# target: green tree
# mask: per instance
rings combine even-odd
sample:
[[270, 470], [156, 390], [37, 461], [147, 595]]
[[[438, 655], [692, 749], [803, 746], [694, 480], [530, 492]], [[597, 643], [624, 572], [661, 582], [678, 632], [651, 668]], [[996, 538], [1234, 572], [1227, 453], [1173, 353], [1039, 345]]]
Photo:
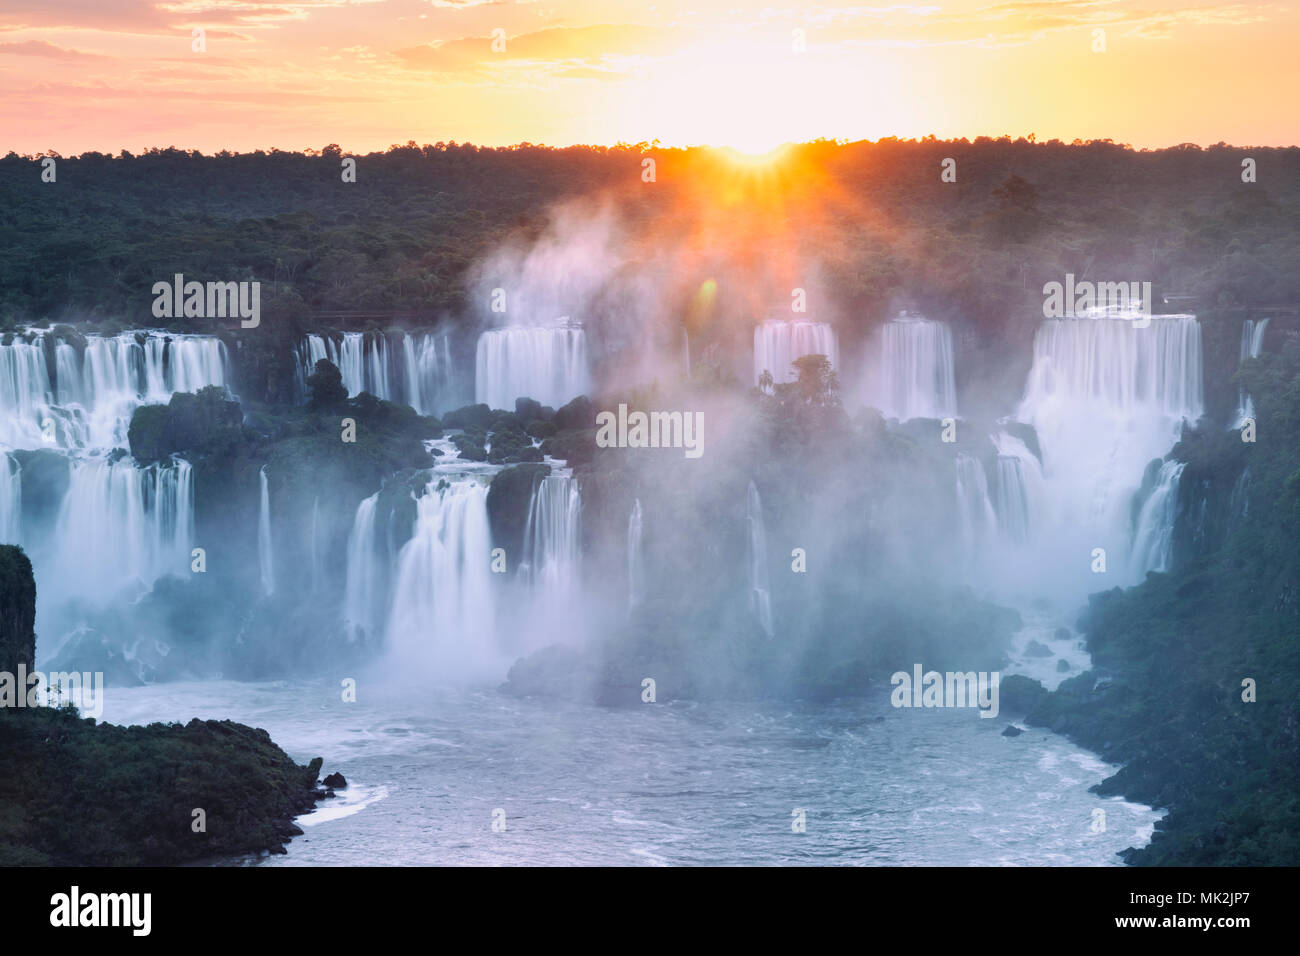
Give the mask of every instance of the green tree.
[[311, 408], [318, 410], [333, 410], [342, 407], [348, 398], [348, 390], [342, 383], [341, 373], [337, 366], [327, 359], [321, 359], [316, 362], [314, 371], [305, 381], [311, 392], [309, 404]]

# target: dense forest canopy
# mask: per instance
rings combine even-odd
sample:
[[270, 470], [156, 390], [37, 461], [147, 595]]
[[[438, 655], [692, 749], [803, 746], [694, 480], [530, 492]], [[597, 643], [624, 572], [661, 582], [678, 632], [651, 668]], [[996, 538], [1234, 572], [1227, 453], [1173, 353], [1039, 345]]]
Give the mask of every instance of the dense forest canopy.
[[[1040, 303], [1042, 284], [1066, 274], [1152, 281], [1156, 294], [1190, 295], [1203, 307], [1272, 305], [1300, 300], [1300, 149], [1218, 146], [1139, 151], [1106, 141], [1064, 143], [982, 138], [971, 141], [905, 140], [797, 145], [763, 164], [740, 163], [724, 151], [656, 146], [480, 148], [463, 143], [398, 146], [356, 158], [356, 182], [343, 182], [341, 149], [206, 155], [172, 148], [55, 158], [55, 182], [44, 182], [41, 155], [0, 158], [0, 320], [5, 326], [53, 320], [153, 325], [151, 285], [178, 272], [202, 280], [258, 279], [284, 317], [344, 311], [338, 325], [366, 325], [461, 316], [474, 293], [475, 265], [495, 247], [534, 240], [548, 228], [552, 206], [580, 197], [613, 210], [628, 241], [617, 250], [627, 271], [649, 276], [678, 271], [665, 246], [693, 252], [699, 272], [662, 289], [662, 309], [687, 314], [700, 283], [714, 274], [746, 277], [720, 286], [719, 306], [752, 320], [754, 313], [787, 306], [791, 287], [822, 287], [809, 310], [861, 322], [906, 305], [994, 330], [1015, 306]], [[946, 158], [955, 160], [956, 182], [940, 180]], [[1243, 182], [1243, 159], [1254, 160], [1256, 182]], [[654, 159], [653, 182], [646, 182], [645, 159]]]

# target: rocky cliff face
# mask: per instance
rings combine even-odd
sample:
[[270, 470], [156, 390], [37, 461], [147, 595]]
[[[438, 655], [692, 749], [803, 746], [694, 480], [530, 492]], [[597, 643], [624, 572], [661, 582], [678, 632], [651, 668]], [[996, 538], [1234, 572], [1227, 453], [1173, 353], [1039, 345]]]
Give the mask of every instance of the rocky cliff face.
[[[119, 727], [82, 718], [74, 709], [0, 706], [0, 865], [164, 865], [264, 851], [284, 852], [283, 843], [302, 832], [292, 823], [294, 816], [309, 811], [327, 791], [316, 787], [322, 762], [320, 757], [300, 766], [273, 743], [267, 732], [227, 721], [193, 720], [188, 724]], [[14, 673], [20, 664], [31, 670], [35, 660], [35, 583], [32, 565], [20, 547], [5, 544], [0, 547], [0, 672]]]
[[35, 636], [34, 627], [36, 596], [35, 580], [30, 560], [20, 547], [11, 545], [0, 545], [0, 671], [15, 672], [21, 663], [28, 669], [33, 668], [35, 657]]

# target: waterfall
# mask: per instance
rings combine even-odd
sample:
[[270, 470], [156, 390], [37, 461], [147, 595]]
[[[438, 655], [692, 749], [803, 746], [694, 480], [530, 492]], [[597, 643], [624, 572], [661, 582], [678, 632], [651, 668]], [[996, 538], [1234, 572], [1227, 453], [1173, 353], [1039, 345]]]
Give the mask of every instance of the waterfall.
[[[299, 367], [298, 378], [298, 385], [301, 398], [307, 398], [306, 379], [314, 372], [316, 363], [320, 360], [325, 359], [338, 366], [338, 351], [333, 342], [322, 335], [310, 334], [303, 339], [298, 348]], [[354, 393], [345, 378], [342, 383], [348, 388], [349, 396]]]
[[[1183, 422], [1201, 417], [1203, 406], [1200, 326], [1193, 315], [1150, 316], [1146, 326], [1127, 318], [1102, 316], [1044, 321], [1035, 338], [1032, 365], [1017, 418], [1035, 428], [1042, 456], [1039, 503], [1029, 500], [1032, 521], [1042, 523], [1041, 535], [1033, 528], [1036, 544], [1021, 556], [1013, 575], [1023, 582], [1039, 581], [1045, 589], [1062, 588], [1073, 598], [1092, 590], [1137, 581], [1161, 552], [1148, 533], [1133, 528], [1131, 508], [1148, 461], [1163, 457], [1178, 439]], [[1098, 548], [1107, 554], [1105, 578], [1091, 568]], [[1143, 537], [1137, 547], [1133, 534]]]
[[1029, 502], [1021, 457], [1000, 454], [997, 459], [997, 502], [995, 510], [998, 516], [1000, 530], [1011, 541], [1020, 542], [1026, 540], [1029, 534], [1030, 522]]
[[[0, 443], [17, 448], [35, 448], [54, 444], [66, 448], [108, 448], [125, 445], [130, 417], [139, 404], [167, 402], [173, 393], [226, 384], [228, 360], [225, 345], [214, 336], [178, 335], [156, 331], [125, 332], [112, 336], [88, 335], [82, 352], [49, 330], [36, 330], [30, 343], [17, 338], [0, 349]], [[53, 376], [46, 360], [47, 337], [54, 356]]]
[[456, 380], [450, 353], [450, 337], [446, 334], [425, 334], [417, 336], [403, 335], [403, 373], [405, 385], [404, 400], [422, 415], [437, 414], [451, 407], [456, 398]]
[[956, 482], [958, 513], [961, 524], [965, 559], [978, 560], [984, 548], [991, 542], [992, 536], [998, 525], [998, 519], [991, 502], [985, 469], [980, 460], [959, 452], [956, 457]]
[[1172, 562], [1172, 539], [1177, 509], [1179, 480], [1185, 466], [1184, 462], [1166, 461], [1161, 465], [1155, 485], [1142, 505], [1135, 524], [1132, 563], [1133, 568], [1140, 572], [1169, 570]]
[[[1014, 577], [1018, 571], [1005, 576], [1001, 572], [1036, 553], [1031, 541], [1042, 518], [1044, 492], [1042, 472], [1037, 458], [1020, 439], [1000, 429], [990, 436], [997, 453], [993, 461], [992, 482], [984, 464], [978, 459], [960, 452], [956, 455], [958, 517], [961, 525], [962, 555], [967, 575], [986, 583], [997, 581], [1001, 577]], [[1000, 574], [989, 574], [996, 566]]]
[[1044, 499], [1043, 473], [1040, 461], [1022, 440], [1000, 429], [991, 436], [997, 455], [997, 479], [995, 508], [1001, 540], [1014, 546], [1027, 542], [1043, 519]]
[[1250, 493], [1252, 476], [1250, 467], [1246, 466], [1235, 482], [1230, 493], [1227, 524], [1227, 531], [1230, 535], [1249, 520]]
[[895, 418], [901, 421], [917, 418], [937, 419], [956, 416], [956, 397], [952, 333], [946, 323], [904, 316], [883, 324], [878, 337], [878, 367], [875, 403], [886, 418]]
[[767, 549], [761, 502], [757, 488], [751, 479], [747, 491], [748, 561], [750, 592], [750, 607], [766, 634], [770, 637], [774, 634], [773, 617], [771, 605], [767, 564]]
[[21, 464], [9, 454], [2, 454], [0, 458], [0, 544], [21, 544]]
[[[1249, 359], [1258, 358], [1262, 353], [1264, 334], [1270, 319], [1266, 318], [1257, 322], [1251, 319], [1244, 319], [1240, 344], [1239, 365]], [[1253, 419], [1255, 414], [1252, 397], [1244, 387], [1240, 387], [1238, 407], [1232, 430], [1240, 429], [1247, 418]]]
[[544, 602], [554, 608], [562, 607], [577, 591], [580, 566], [580, 534], [581, 500], [577, 478], [561, 475], [550, 475], [539, 481], [533, 491], [526, 523], [520, 576], [529, 583], [534, 593], [545, 595], [549, 599]]
[[309, 528], [308, 547], [311, 563], [311, 593], [319, 593], [322, 587], [324, 578], [324, 556], [321, 549], [321, 541], [319, 503], [319, 496], [314, 496]]
[[764, 371], [769, 372], [776, 383], [788, 383], [797, 380], [797, 371], [791, 366], [795, 360], [805, 355], [824, 354], [834, 368], [840, 368], [836, 333], [829, 323], [805, 321], [767, 321], [755, 327], [753, 351], [754, 383], [758, 384]]
[[588, 392], [591, 387], [585, 330], [572, 326], [548, 327], [521, 327], [487, 330], [479, 336], [476, 353], [475, 400], [495, 408], [514, 409], [517, 397], [530, 397], [544, 405], [558, 408], [575, 398]]
[[39, 447], [42, 439], [41, 423], [47, 416], [47, 409], [52, 401], [51, 383], [47, 370], [44, 348], [41, 344], [30, 344], [16, 340], [8, 345], [0, 345], [0, 407], [4, 411], [0, 416], [0, 441], [10, 447]]
[[258, 548], [261, 583], [264, 594], [269, 595], [274, 593], [275, 583], [268, 480], [265, 464], [259, 471], [260, 489], [260, 503], [258, 533]]
[[125, 616], [143, 588], [150, 588], [164, 574], [187, 574], [194, 527], [193, 480], [190, 464], [178, 459], [141, 468], [132, 458], [108, 450], [125, 446], [131, 415], [140, 404], [167, 402], [174, 393], [227, 383], [227, 349], [217, 337], [143, 330], [107, 335], [66, 336], [51, 329], [32, 329], [0, 345], [0, 446], [22, 449], [51, 448], [59, 452], [67, 467], [68, 485], [47, 530], [38, 535], [22, 528], [23, 491], [35, 498], [48, 492], [33, 485], [24, 489], [18, 462], [6, 454], [0, 465], [0, 534], [5, 541], [22, 542], [32, 557], [42, 589], [37, 628], [45, 637], [43, 656], [51, 655], [75, 629], [89, 627], [87, 613], [111, 604]]
[[128, 585], [150, 586], [164, 574], [183, 574], [187, 569], [193, 535], [193, 485], [191, 465], [181, 460], [139, 468], [131, 458], [94, 458], [71, 461], [69, 486], [59, 512], [55, 533], [47, 551], [53, 554], [52, 579], [61, 583], [50, 590], [82, 600], [106, 600]]
[[641, 604], [645, 595], [645, 581], [644, 558], [642, 540], [642, 506], [638, 497], [634, 502], [629, 518], [627, 538], [628, 592], [629, 611]]
[[303, 380], [314, 371], [315, 362], [322, 358], [327, 359], [337, 367], [350, 396], [354, 396], [364, 391], [383, 399], [390, 397], [387, 342], [383, 336], [367, 336], [362, 332], [343, 333], [339, 342], [321, 335], [309, 334], [299, 348], [300, 370]]
[[401, 334], [399, 349], [390, 352], [388, 336], [350, 332], [342, 335], [339, 341], [319, 334], [308, 334], [298, 346], [298, 382], [302, 397], [306, 397], [305, 380], [311, 375], [318, 360], [327, 359], [339, 368], [344, 386], [351, 397], [364, 391], [386, 400], [408, 404], [423, 416], [437, 414], [453, 406], [460, 398], [450, 351], [450, 336], [445, 333], [425, 332]]
[[1194, 420], [1202, 414], [1201, 336], [1199, 323], [1193, 315], [1150, 317], [1150, 325], [1142, 327], [1125, 318], [1054, 319], [1045, 321], [1037, 333], [1025, 403], [1037, 408], [1054, 403], [1078, 403], [1131, 415], [1157, 414]]
[[[413, 536], [399, 552], [387, 632], [388, 648], [407, 661], [439, 660], [460, 662], [473, 658], [495, 657], [495, 615], [492, 591], [491, 548], [485, 486], [472, 478], [449, 482], [435, 474], [417, 502], [417, 515]], [[368, 547], [362, 535], [358, 537], [358, 547]], [[357, 595], [372, 603], [376, 595]], [[366, 561], [374, 560], [372, 547]]]
[[387, 398], [386, 344], [382, 337], [373, 337], [369, 343], [364, 333], [345, 333], [336, 349], [334, 360], [342, 375], [342, 381], [351, 396], [364, 391], [382, 398]]
[[347, 545], [347, 560], [343, 618], [349, 633], [355, 640], [377, 635], [384, 619], [386, 605], [385, 568], [379, 548], [376, 515], [379, 492], [361, 501], [357, 510]]
[[110, 337], [89, 336], [79, 361], [76, 350], [66, 342], [56, 341], [56, 404], [66, 412], [62, 422], [71, 446], [103, 448], [124, 445], [131, 415], [141, 403], [166, 403], [174, 393], [195, 391], [209, 385], [225, 385], [227, 360], [225, 345], [216, 337], [129, 332]]

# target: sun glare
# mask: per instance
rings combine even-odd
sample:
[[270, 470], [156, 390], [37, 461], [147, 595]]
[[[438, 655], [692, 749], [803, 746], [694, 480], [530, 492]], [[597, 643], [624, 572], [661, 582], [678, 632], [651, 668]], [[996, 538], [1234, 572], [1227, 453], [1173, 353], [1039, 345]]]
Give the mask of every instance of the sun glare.
[[735, 165], [753, 168], [763, 168], [778, 163], [790, 151], [790, 144], [784, 143], [774, 146], [762, 144], [755, 141], [755, 145], [731, 144], [721, 147], [720, 151]]

